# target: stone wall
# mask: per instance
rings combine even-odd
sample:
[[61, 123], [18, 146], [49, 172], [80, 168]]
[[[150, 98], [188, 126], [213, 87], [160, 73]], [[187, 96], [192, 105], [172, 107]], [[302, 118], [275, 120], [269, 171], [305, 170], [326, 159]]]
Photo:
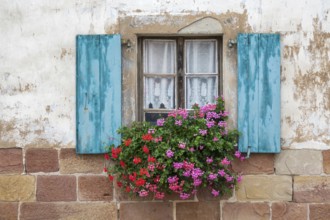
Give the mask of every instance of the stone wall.
[[52, 148], [30, 148], [25, 150], [20, 148], [5, 148], [0, 150], [0, 219], [9, 220], [24, 219], [77, 219], [150, 220], [154, 219], [193, 220], [215, 219], [220, 220], [236, 220], [263, 219], [267, 220], [288, 219], [311, 220], [330, 219], [330, 150], [321, 151], [317, 150], [283, 150], [279, 155], [269, 154], [252, 154], [250, 158], [244, 161], [233, 161], [232, 168], [237, 172], [243, 174], [243, 180], [232, 197], [215, 198], [205, 189], [200, 190], [192, 200], [181, 201], [174, 195], [167, 195], [163, 201], [156, 201], [151, 198], [144, 199], [138, 198], [129, 198], [111, 183], [103, 171], [104, 162], [103, 155], [90, 155], [76, 156], [75, 149], [65, 148], [60, 149]]

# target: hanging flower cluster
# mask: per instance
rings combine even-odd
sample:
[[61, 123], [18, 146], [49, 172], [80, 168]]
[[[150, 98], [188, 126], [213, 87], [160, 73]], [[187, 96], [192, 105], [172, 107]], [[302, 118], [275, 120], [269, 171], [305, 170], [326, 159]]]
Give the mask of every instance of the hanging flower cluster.
[[235, 150], [238, 136], [238, 132], [227, 128], [227, 121], [229, 113], [225, 111], [224, 102], [223, 97], [218, 97], [216, 104], [208, 104], [201, 107], [194, 105], [192, 111], [181, 109], [170, 112], [167, 118], [158, 119], [156, 125], [151, 125], [145, 122], [134, 122], [131, 127], [124, 127], [119, 130], [122, 136], [123, 140], [120, 146], [109, 146], [109, 153], [105, 155], [106, 160], [114, 160], [114, 165], [110, 165], [104, 170], [108, 172], [111, 181], [116, 177], [116, 184], [129, 194], [134, 194], [141, 197], [152, 196], [156, 199], [163, 199], [166, 193], [178, 193], [181, 199], [187, 199], [192, 197], [200, 187], [208, 187], [214, 197], [230, 193], [239, 181], [241, 181], [241, 176], [237, 175], [230, 167], [231, 162], [235, 157], [243, 160], [244, 158], [240, 152]]

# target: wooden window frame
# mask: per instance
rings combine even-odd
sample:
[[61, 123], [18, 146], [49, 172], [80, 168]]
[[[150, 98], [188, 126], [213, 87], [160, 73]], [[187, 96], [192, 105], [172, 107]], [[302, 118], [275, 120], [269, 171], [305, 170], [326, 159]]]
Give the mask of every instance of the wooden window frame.
[[[144, 81], [143, 62], [144, 54], [143, 41], [147, 39], [158, 40], [176, 40], [176, 75], [174, 76], [175, 82], [175, 109], [181, 108], [185, 108], [185, 99], [187, 94], [185, 94], [186, 85], [185, 84], [185, 60], [185, 46], [184, 44], [185, 40], [209, 40], [214, 39], [217, 43], [217, 60], [218, 64], [217, 67], [218, 75], [217, 73], [218, 81], [218, 95], [222, 95], [223, 91], [223, 84], [222, 86], [223, 78], [223, 36], [221, 35], [194, 36], [160, 36], [138, 36], [138, 54], [137, 63], [138, 67], [137, 82], [138, 98], [137, 102], [138, 112], [137, 117], [139, 121], [145, 121], [145, 112], [164, 113], [170, 112], [172, 109], [156, 110], [144, 110]], [[152, 76], [152, 74], [148, 74], [148, 76]], [[166, 73], [161, 75], [166, 76]], [[210, 75], [205, 74], [206, 77]]]

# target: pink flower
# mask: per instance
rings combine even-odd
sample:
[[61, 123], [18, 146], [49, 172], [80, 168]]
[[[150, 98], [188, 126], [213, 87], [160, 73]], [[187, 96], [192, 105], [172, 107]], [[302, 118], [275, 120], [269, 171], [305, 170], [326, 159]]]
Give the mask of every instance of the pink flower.
[[218, 171], [218, 174], [222, 177], [224, 177], [226, 174], [224, 170], [222, 169]]
[[183, 172], [183, 176], [188, 177], [191, 175], [191, 171], [189, 170]]
[[149, 129], [148, 132], [148, 134], [154, 134], [155, 133], [155, 129]]
[[219, 195], [219, 191], [218, 191], [214, 189], [212, 189], [212, 192], [211, 192], [214, 197], [215, 197]]
[[234, 178], [232, 176], [226, 175], [226, 177], [225, 177], [227, 182], [231, 182]]
[[194, 164], [189, 162], [184, 161], [183, 164], [183, 168], [186, 170], [190, 170], [194, 168]]
[[238, 176], [237, 179], [238, 184], [240, 182], [241, 182], [243, 177], [242, 176]]
[[162, 141], [162, 136], [154, 138], [154, 142], [157, 143]]
[[180, 193], [180, 198], [184, 200], [189, 198], [190, 196], [190, 194], [184, 193]]
[[189, 149], [190, 152], [194, 152], [195, 150], [193, 147]]
[[188, 111], [185, 109], [180, 109], [176, 111], [178, 112], [177, 113], [183, 117], [183, 119], [186, 119], [188, 116]]
[[166, 155], [169, 159], [170, 158], [174, 156], [174, 152], [169, 149], [169, 150], [166, 151]]
[[224, 111], [223, 113], [222, 111], [222, 116], [225, 117], [229, 115], [229, 112], [228, 111]]
[[181, 126], [182, 125], [182, 121], [180, 120], [176, 120], [175, 123], [175, 125]]
[[174, 184], [170, 184], [169, 189], [170, 189], [175, 192], [179, 192], [182, 191], [182, 187], [183, 186], [177, 185], [177, 183], [172, 183]]
[[226, 127], [227, 126], [227, 122], [223, 121], [220, 121], [218, 124], [219, 127]]
[[215, 122], [213, 121], [207, 121], [206, 126], [209, 128], [213, 127], [215, 124]]
[[213, 161], [212, 157], [207, 157], [206, 162], [209, 164], [213, 162]]
[[229, 165], [231, 162], [225, 157], [221, 162], [222, 165]]
[[155, 198], [158, 199], [163, 199], [165, 195], [163, 192], [156, 192], [155, 194]]
[[214, 111], [216, 108], [216, 104], [207, 104], [203, 106], [200, 108], [200, 109], [202, 113], [206, 113], [210, 111]]
[[238, 158], [242, 157], [241, 156], [241, 152], [237, 151], [235, 153], [235, 157]]
[[208, 112], [206, 115], [206, 119], [209, 120], [213, 118], [215, 119], [219, 119], [220, 117], [220, 115], [215, 112]]
[[204, 174], [204, 172], [199, 168], [195, 168], [193, 169], [191, 174], [193, 179], [196, 179]]
[[196, 186], [198, 186], [202, 184], [202, 180], [200, 179], [194, 179], [193, 185]]
[[144, 197], [148, 196], [148, 191], [144, 190], [142, 190], [138, 192], [140, 197]]
[[184, 142], [180, 142], [178, 145], [179, 148], [184, 149], [185, 149], [186, 146]]
[[244, 156], [241, 156], [240, 159], [242, 161], [246, 159]]
[[204, 146], [202, 145], [200, 145], [199, 148], [201, 150], [203, 150]]
[[213, 180], [217, 178], [217, 174], [216, 174], [210, 173], [212, 174], [209, 174], [208, 178], [209, 180]]
[[168, 183], [172, 184], [177, 182], [179, 179], [176, 175], [172, 177], [168, 177]]
[[199, 133], [203, 136], [207, 135], [207, 130], [199, 129]]
[[154, 164], [150, 164], [149, 163], [148, 168], [151, 172], [153, 172], [155, 168]]
[[214, 137], [213, 140], [215, 142], [219, 141], [220, 140], [216, 137]]
[[157, 121], [157, 126], [163, 126], [165, 121], [165, 119], [163, 118], [159, 119]]
[[175, 162], [174, 161], [173, 166], [175, 169], [179, 169], [183, 168], [183, 163], [181, 162]]

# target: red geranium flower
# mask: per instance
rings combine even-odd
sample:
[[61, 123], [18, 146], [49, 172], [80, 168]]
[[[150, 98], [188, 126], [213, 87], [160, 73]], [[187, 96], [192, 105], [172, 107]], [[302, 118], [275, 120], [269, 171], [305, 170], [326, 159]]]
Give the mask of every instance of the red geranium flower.
[[135, 181], [136, 186], [143, 186], [144, 185], [146, 181], [144, 179], [140, 178], [139, 179]]
[[140, 174], [141, 176], [145, 175], [149, 174], [148, 173], [147, 169], [143, 168], [140, 169]]
[[148, 162], [155, 162], [157, 160], [155, 158], [149, 155], [148, 156]]
[[128, 194], [131, 190], [131, 189], [128, 185], [125, 190]]
[[133, 162], [135, 164], [141, 163], [141, 158], [137, 157], [134, 157]]
[[137, 177], [136, 172], [133, 172], [133, 173], [129, 175], [129, 180], [133, 181], [132, 182], [136, 180], [136, 175]]
[[151, 141], [153, 138], [151, 134], [146, 134], [142, 136], [142, 139], [145, 141]]
[[108, 154], [106, 154], [108, 153], [104, 154], [104, 158], [107, 160], [111, 159], [110, 158]]
[[132, 139], [128, 138], [130, 139], [125, 140], [124, 143], [125, 146], [129, 146], [132, 142]]
[[123, 168], [125, 168], [126, 164], [121, 160], [120, 162], [120, 166]]
[[144, 153], [149, 154], [149, 150], [147, 146], [145, 144], [142, 149]]
[[117, 186], [120, 187], [122, 187], [122, 182], [117, 182]]
[[121, 152], [121, 148], [113, 148], [111, 149], [112, 157], [115, 159], [119, 158], [118, 157]]
[[122, 179], [126, 180], [127, 179], [127, 175], [122, 175]]
[[112, 175], [108, 175], [109, 180], [112, 181], [114, 180], [114, 177]]

